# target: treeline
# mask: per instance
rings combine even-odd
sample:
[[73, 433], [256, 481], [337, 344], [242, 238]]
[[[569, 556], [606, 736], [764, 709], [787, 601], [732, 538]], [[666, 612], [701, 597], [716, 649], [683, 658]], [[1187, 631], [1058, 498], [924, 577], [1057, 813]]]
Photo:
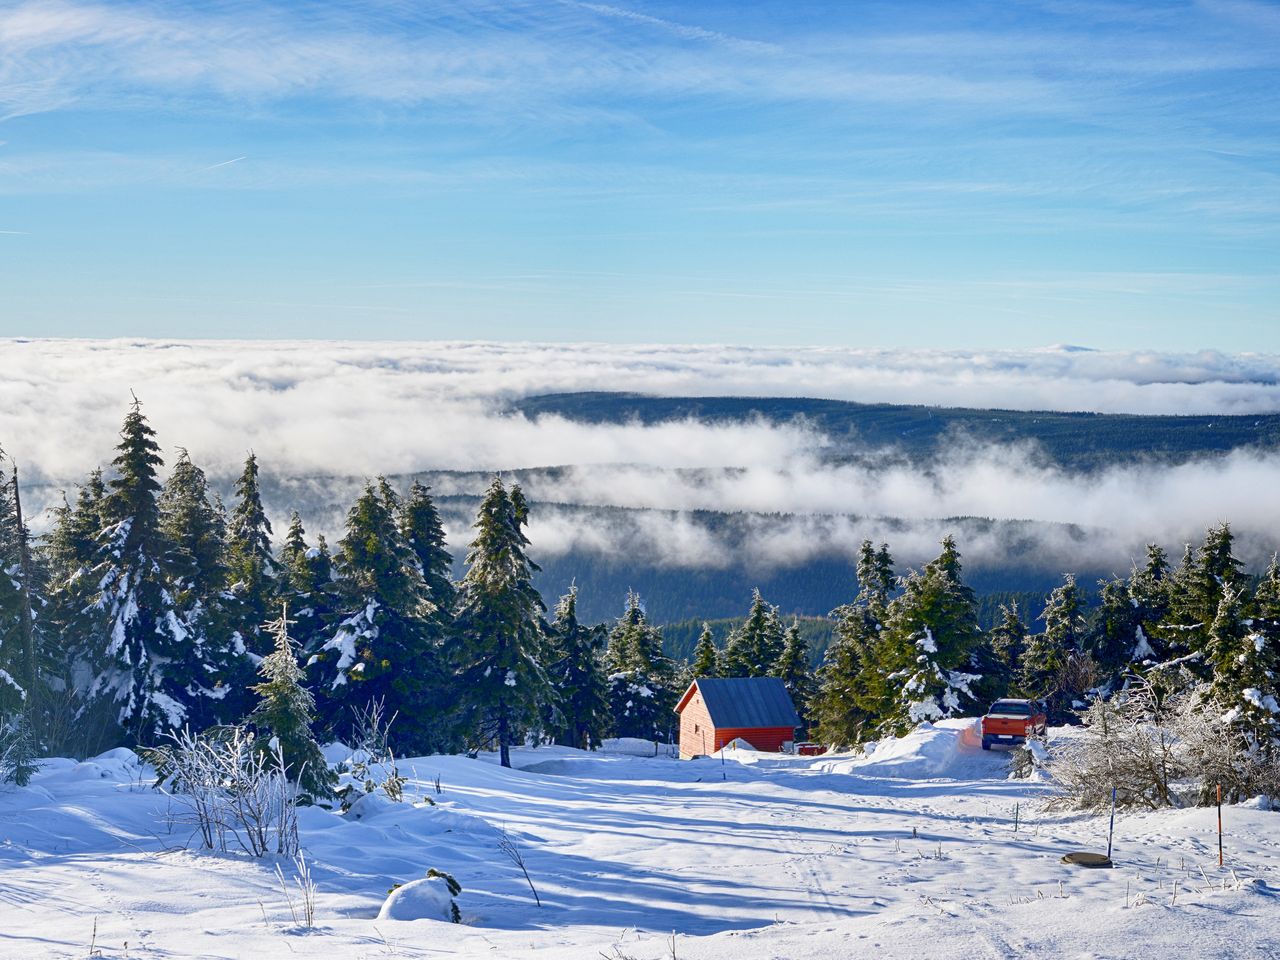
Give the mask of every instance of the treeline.
[[857, 568], [857, 597], [834, 612], [834, 639], [816, 671], [809, 662], [811, 630], [785, 618], [759, 594], [722, 644], [704, 624], [689, 660], [670, 658], [638, 595], [629, 594], [621, 617], [609, 624], [579, 622], [577, 589], [569, 583], [554, 610], [547, 611], [532, 581], [538, 569], [527, 553], [528, 504], [519, 486], [494, 478], [479, 506], [462, 576], [456, 582], [439, 512], [427, 487], [370, 480], [351, 506], [338, 543], [310, 537], [295, 512], [278, 548], [261, 500], [257, 459], [249, 455], [228, 507], [211, 492], [203, 472], [182, 449], [162, 483], [162, 452], [136, 400], [124, 422], [110, 471], [97, 470], [56, 511], [49, 535], [33, 541], [19, 517], [17, 472], [6, 471], [0, 490], [0, 766], [36, 752], [88, 755], [112, 746], [156, 744], [172, 731], [265, 721], [264, 690], [279, 688], [272, 702], [305, 704], [305, 721], [321, 736], [347, 740], [372, 702], [396, 718], [391, 746], [400, 755], [494, 747], [507, 763], [509, 746], [534, 739], [590, 749], [608, 735], [665, 739], [675, 725], [671, 707], [695, 676], [781, 676], [815, 738], [842, 745], [902, 732], [919, 722], [975, 712], [1000, 695], [1045, 698], [1056, 721], [1141, 674], [1171, 688], [1207, 683], [1232, 707], [1227, 721], [1269, 750], [1276, 731], [1276, 643], [1280, 635], [1280, 572], [1275, 561], [1256, 582], [1233, 555], [1230, 528], [1218, 526], [1174, 568], [1157, 546], [1128, 579], [1103, 582], [1096, 606], [1088, 612], [1073, 576], [1052, 592], [1036, 631], [1016, 603], [1004, 606], [993, 626], [984, 629], [954, 541], [947, 537], [936, 560], [902, 576], [885, 545], [863, 544]]
[[287, 610], [289, 643], [302, 665], [301, 682], [314, 698], [314, 727], [324, 736], [348, 739], [371, 702], [395, 717], [392, 747], [401, 755], [497, 746], [506, 762], [509, 747], [532, 736], [589, 748], [608, 735], [664, 738], [673, 726], [672, 703], [684, 674], [662, 651], [662, 638], [633, 594], [613, 627], [578, 623], [573, 585], [549, 615], [531, 580], [538, 567], [526, 556], [528, 507], [520, 488], [494, 478], [479, 506], [462, 578], [455, 583], [440, 516], [429, 490], [417, 482], [401, 492], [382, 478], [369, 482], [347, 513], [344, 535], [335, 545], [308, 536], [301, 517], [294, 513], [278, 549], [262, 503], [257, 459], [249, 455], [229, 506], [212, 493], [202, 470], [182, 449], [163, 483], [161, 450], [137, 401], [126, 416], [110, 471], [95, 469], [72, 498], [55, 509], [51, 533], [35, 542], [20, 519], [16, 471], [4, 470], [0, 502], [0, 750], [88, 755], [116, 745], [153, 745], [173, 731], [240, 724], [261, 710], [261, 680], [287, 673], [276, 659], [262, 672], [280, 637], [266, 626]]

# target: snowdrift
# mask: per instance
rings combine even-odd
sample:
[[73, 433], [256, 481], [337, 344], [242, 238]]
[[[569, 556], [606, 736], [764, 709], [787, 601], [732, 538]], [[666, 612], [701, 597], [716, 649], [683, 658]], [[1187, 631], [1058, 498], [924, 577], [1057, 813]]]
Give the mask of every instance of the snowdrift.
[[815, 761], [814, 769], [830, 773], [855, 773], [861, 776], [903, 779], [968, 779], [994, 776], [1005, 764], [1008, 758], [1003, 754], [983, 752], [981, 748], [980, 719], [964, 718], [922, 724], [905, 737], [885, 740], [869, 745], [862, 755]]

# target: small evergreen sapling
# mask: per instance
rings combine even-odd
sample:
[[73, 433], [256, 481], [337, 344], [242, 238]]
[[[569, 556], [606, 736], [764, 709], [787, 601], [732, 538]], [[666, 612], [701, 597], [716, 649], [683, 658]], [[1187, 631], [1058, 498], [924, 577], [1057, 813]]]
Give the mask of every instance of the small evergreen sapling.
[[264, 625], [265, 632], [274, 638], [274, 650], [261, 661], [258, 672], [264, 680], [252, 688], [261, 700], [248, 719], [259, 731], [269, 732], [271, 741], [278, 743], [288, 777], [297, 784], [304, 799], [314, 802], [331, 797], [336, 781], [310, 728], [315, 703], [313, 696], [302, 684], [304, 673], [297, 661], [293, 642], [288, 631], [290, 623], [285, 604], [279, 618]]

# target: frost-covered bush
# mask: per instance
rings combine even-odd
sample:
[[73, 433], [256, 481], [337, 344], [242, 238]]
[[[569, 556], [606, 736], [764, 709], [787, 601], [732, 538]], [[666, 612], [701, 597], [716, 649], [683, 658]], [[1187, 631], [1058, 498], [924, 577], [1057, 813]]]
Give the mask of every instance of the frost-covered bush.
[[353, 730], [356, 742], [351, 756], [338, 767], [340, 785], [336, 791], [343, 813], [349, 812], [361, 798], [381, 792], [393, 802], [402, 802], [404, 798], [403, 788], [408, 779], [399, 772], [394, 753], [390, 747], [390, 729], [398, 714], [387, 715], [383, 701], [378, 699], [370, 702], [365, 708], [353, 708]]
[[239, 847], [257, 858], [271, 853], [292, 857], [298, 855], [297, 789], [288, 776], [288, 768], [279, 743], [274, 737], [266, 746], [259, 744], [250, 730], [239, 726], [215, 728], [196, 734], [187, 729], [169, 736], [172, 742], [146, 752], [146, 757], [157, 769], [157, 787], [168, 790], [177, 808], [175, 822], [193, 827], [193, 838], [199, 836], [201, 848], [225, 852]]
[[1117, 806], [1156, 808], [1212, 803], [1221, 784], [1224, 799], [1235, 801], [1258, 795], [1280, 796], [1280, 750], [1251, 741], [1232, 722], [1232, 715], [1203, 685], [1165, 694], [1154, 684], [1139, 680], [1107, 700], [1097, 700], [1081, 713], [1083, 731], [1059, 745], [1051, 754], [1047, 770], [1061, 789], [1056, 804], [1080, 809], [1103, 810], [1110, 805], [1113, 786]]
[[1257, 796], [1280, 798], [1280, 744], [1258, 742], [1248, 729], [1237, 724], [1233, 710], [1203, 690], [1197, 690], [1187, 697], [1187, 707], [1178, 715], [1176, 727], [1187, 767], [1196, 775], [1196, 791], [1190, 802], [1205, 804], [1215, 802], [1217, 785], [1221, 785], [1224, 800], [1236, 802]]

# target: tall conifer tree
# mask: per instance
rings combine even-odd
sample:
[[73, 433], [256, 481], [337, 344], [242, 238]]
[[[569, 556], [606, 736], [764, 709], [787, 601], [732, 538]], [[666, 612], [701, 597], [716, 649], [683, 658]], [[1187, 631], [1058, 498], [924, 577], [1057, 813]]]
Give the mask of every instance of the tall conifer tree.
[[603, 665], [606, 632], [601, 625], [583, 625], [577, 619], [577, 587], [573, 585], [558, 603], [548, 637], [549, 677], [556, 695], [555, 709], [547, 710], [547, 726], [557, 744], [589, 750], [599, 746], [610, 728], [609, 689]]
[[33, 616], [26, 595], [31, 585], [25, 585], [21, 549], [24, 533], [17, 515], [12, 484], [6, 468], [5, 453], [0, 449], [0, 731], [8, 729], [19, 713], [24, 712], [34, 689], [35, 677], [30, 676], [26, 653], [27, 629]]
[[231, 629], [226, 589], [226, 522], [220, 504], [210, 495], [204, 471], [193, 463], [185, 449], [179, 449], [179, 456], [159, 498], [161, 532], [171, 546], [170, 588], [193, 655], [185, 663], [175, 664], [175, 678], [182, 678], [188, 723], [199, 729], [216, 722], [236, 722], [243, 716], [244, 694], [243, 687], [249, 668], [244, 647]]
[[610, 686], [610, 702], [617, 736], [657, 740], [664, 740], [674, 723], [672, 712], [677, 694], [675, 688], [678, 682], [674, 664], [664, 655], [660, 630], [649, 622], [638, 594], [633, 591], [628, 594], [626, 610], [610, 632], [606, 660]]
[[251, 452], [246, 459], [243, 470], [235, 485], [235, 504], [228, 522], [227, 553], [228, 579], [238, 605], [237, 626], [245, 647], [255, 654], [264, 654], [272, 648], [272, 639], [263, 635], [262, 624], [270, 618], [278, 593], [278, 564], [272, 548], [272, 526], [266, 515], [261, 498], [258, 462]]
[[1066, 574], [1061, 585], [1051, 592], [1042, 618], [1044, 631], [1027, 637], [1020, 674], [1020, 685], [1029, 696], [1046, 701], [1052, 719], [1065, 719], [1074, 702], [1084, 694], [1077, 681], [1078, 672], [1072, 669], [1084, 657], [1083, 642], [1086, 627], [1083, 615], [1083, 598], [1073, 575]]
[[426, 588], [427, 599], [447, 618], [455, 603], [455, 590], [452, 578], [453, 558], [447, 549], [443, 522], [427, 487], [415, 480], [400, 509], [399, 520], [402, 537], [411, 551]]
[[502, 766], [510, 766], [510, 747], [521, 741], [527, 731], [537, 726], [554, 697], [542, 659], [546, 651], [544, 605], [531, 580], [537, 568], [524, 553], [529, 543], [523, 529], [527, 516], [527, 505], [517, 485], [509, 494], [500, 478], [494, 477], [482, 502], [474, 526], [476, 534], [466, 559], [468, 568], [459, 588], [453, 660], [456, 666], [461, 713], [465, 729], [474, 743], [497, 745]]
[[902, 593], [890, 602], [883, 631], [876, 645], [876, 669], [888, 672], [886, 679], [894, 697], [879, 723], [880, 730], [900, 735], [921, 722], [947, 718], [972, 707], [973, 695], [969, 687], [981, 677], [968, 671], [973, 651], [980, 640], [973, 594], [961, 578], [961, 560], [952, 536], [943, 539], [941, 555], [918, 573], [913, 572], [902, 581]]
[[724, 653], [723, 668], [725, 675], [731, 677], [757, 677], [769, 675], [777, 662], [784, 644], [783, 630], [775, 612], [756, 589], [753, 593], [751, 606], [744, 622], [730, 637]]
[[399, 715], [391, 732], [398, 752], [425, 753], [444, 739], [440, 709], [432, 684], [438, 674], [440, 653], [429, 625], [430, 608], [425, 597], [425, 588], [396, 522], [397, 499], [388, 499], [385, 480], [369, 485], [350, 510], [335, 563], [337, 603], [324, 643], [309, 660], [324, 698], [325, 719], [338, 737], [350, 736], [355, 710], [381, 699], [388, 713]]
[[715, 644], [713, 634], [708, 624], [704, 622], [693, 652], [693, 659], [691, 665], [692, 680], [702, 677], [713, 678], [720, 676], [719, 661], [719, 652]]
[[91, 581], [95, 585], [83, 658], [92, 672], [85, 690], [81, 716], [93, 723], [105, 712], [118, 723], [128, 744], [151, 743], [162, 732], [179, 728], [188, 720], [187, 688], [192, 670], [199, 670], [200, 650], [194, 649], [172, 589], [175, 564], [172, 546], [162, 532], [157, 496], [161, 488], [156, 474], [163, 462], [152, 431], [136, 398], [123, 426], [114, 464], [116, 474], [101, 508], [106, 527], [98, 535]]
[[337, 606], [333, 580], [333, 563], [322, 535], [314, 548], [308, 545], [304, 526], [299, 514], [294, 510], [280, 556], [280, 589], [295, 619], [293, 635], [306, 658], [316, 654], [327, 639], [324, 628], [333, 621]]
[[771, 673], [782, 680], [802, 720], [802, 724], [807, 731], [810, 704], [817, 692], [817, 685], [809, 661], [808, 645], [802, 636], [798, 621], [794, 621], [785, 631], [783, 648]]
[[887, 543], [876, 549], [870, 540], [864, 540], [860, 548], [856, 571], [859, 591], [855, 600], [836, 609], [832, 614], [836, 621], [834, 641], [827, 650], [817, 676], [818, 692], [810, 702], [811, 736], [817, 736], [827, 743], [849, 745], [862, 740], [870, 723], [887, 712], [892, 700], [887, 679], [889, 671], [879, 669], [880, 638], [887, 615], [889, 597], [894, 585], [893, 562]]

